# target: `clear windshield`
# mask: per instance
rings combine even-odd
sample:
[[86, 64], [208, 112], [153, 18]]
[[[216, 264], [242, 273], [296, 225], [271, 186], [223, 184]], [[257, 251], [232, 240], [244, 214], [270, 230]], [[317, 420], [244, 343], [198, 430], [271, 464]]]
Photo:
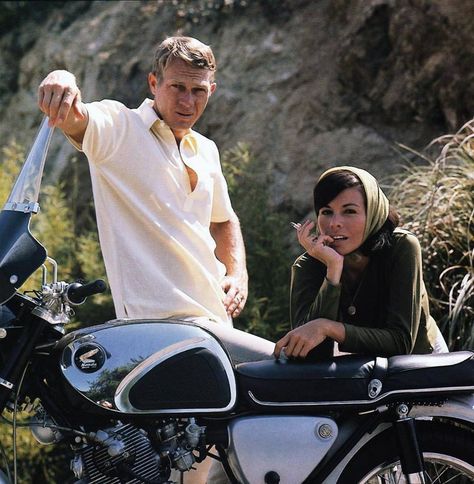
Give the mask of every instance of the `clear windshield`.
[[8, 199], [3, 209], [24, 212], [37, 212], [39, 208], [38, 201], [41, 182], [45, 160], [53, 131], [48, 125], [48, 118], [44, 117], [32, 147], [19, 175]]

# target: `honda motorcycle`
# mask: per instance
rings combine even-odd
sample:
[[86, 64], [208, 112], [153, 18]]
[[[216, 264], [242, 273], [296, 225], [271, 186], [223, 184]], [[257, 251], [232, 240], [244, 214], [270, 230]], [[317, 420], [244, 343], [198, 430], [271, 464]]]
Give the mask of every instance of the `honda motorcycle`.
[[[234, 365], [226, 347], [208, 330], [193, 323], [167, 320], [114, 320], [66, 333], [73, 305], [81, 304], [87, 297], [106, 289], [101, 280], [85, 284], [58, 281], [56, 264], [29, 231], [31, 215], [37, 213], [42, 173], [52, 130], [45, 119], [0, 216], [0, 406], [4, 416], [26, 407], [35, 413], [28, 424], [34, 437], [42, 444], [68, 443], [71, 450], [71, 482], [87, 484], [144, 483], [172, 483], [171, 476], [189, 472], [192, 481], [193, 465], [207, 458], [220, 460], [231, 483], [246, 484], [357, 483], [473, 483], [474, 479], [474, 353], [466, 351], [432, 355], [395, 356], [387, 358], [347, 355], [320, 362], [258, 361]], [[36, 269], [43, 267], [43, 287], [34, 293], [23, 293], [18, 290]], [[0, 469], [0, 483], [17, 482], [9, 464]]]

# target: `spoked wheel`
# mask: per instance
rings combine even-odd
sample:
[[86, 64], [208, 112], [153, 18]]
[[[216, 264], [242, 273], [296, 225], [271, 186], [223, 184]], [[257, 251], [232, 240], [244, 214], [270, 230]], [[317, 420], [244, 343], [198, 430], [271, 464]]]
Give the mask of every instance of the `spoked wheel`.
[[[469, 484], [473, 482], [474, 478], [474, 468], [465, 462], [453, 458], [453, 457], [435, 453], [423, 453], [425, 469], [425, 480], [426, 484], [450, 483], [455, 484]], [[399, 484], [407, 482], [402, 472], [400, 461], [390, 463], [381, 465], [371, 471], [358, 482], [366, 484]]]
[[[470, 484], [474, 482], [474, 433], [468, 429], [435, 421], [428, 422], [417, 422], [417, 435], [420, 448], [423, 454], [425, 473], [424, 479], [426, 484]], [[392, 429], [383, 432], [371, 441], [356, 454], [349, 463], [338, 482], [346, 484], [405, 484], [409, 482], [403, 474], [398, 454], [397, 443]], [[411, 482], [419, 482], [415, 480]]]

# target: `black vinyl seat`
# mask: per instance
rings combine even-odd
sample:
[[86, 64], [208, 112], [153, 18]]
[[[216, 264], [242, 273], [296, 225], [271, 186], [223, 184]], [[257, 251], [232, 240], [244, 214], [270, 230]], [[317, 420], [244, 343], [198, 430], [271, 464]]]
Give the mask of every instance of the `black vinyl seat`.
[[235, 367], [239, 391], [252, 406], [263, 407], [280, 407], [336, 405], [373, 406], [387, 400], [400, 398], [400, 396], [439, 395], [474, 392], [474, 353], [467, 351], [426, 355], [407, 355], [384, 358], [375, 358], [353, 355], [346, 355], [319, 362], [310, 362], [290, 360], [276, 361], [267, 360], [263, 361], [243, 363]]

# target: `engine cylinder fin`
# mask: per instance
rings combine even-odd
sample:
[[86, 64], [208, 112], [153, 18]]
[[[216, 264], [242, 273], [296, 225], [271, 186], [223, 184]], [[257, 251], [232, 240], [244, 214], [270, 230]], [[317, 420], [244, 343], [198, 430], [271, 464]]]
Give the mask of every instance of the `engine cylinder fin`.
[[159, 459], [150, 442], [146, 436], [138, 429], [130, 425], [120, 425], [112, 429], [107, 429], [107, 433], [119, 437], [124, 446], [124, 452], [112, 457], [108, 453], [108, 448], [99, 444], [91, 445], [82, 450], [80, 454], [83, 460], [85, 472], [84, 479], [89, 484], [119, 484], [125, 482], [128, 484], [142, 484], [140, 480], [133, 478], [127, 481], [122, 480], [113, 475], [120, 464], [130, 459], [129, 465], [133, 472], [142, 478], [153, 480], [159, 479]]

